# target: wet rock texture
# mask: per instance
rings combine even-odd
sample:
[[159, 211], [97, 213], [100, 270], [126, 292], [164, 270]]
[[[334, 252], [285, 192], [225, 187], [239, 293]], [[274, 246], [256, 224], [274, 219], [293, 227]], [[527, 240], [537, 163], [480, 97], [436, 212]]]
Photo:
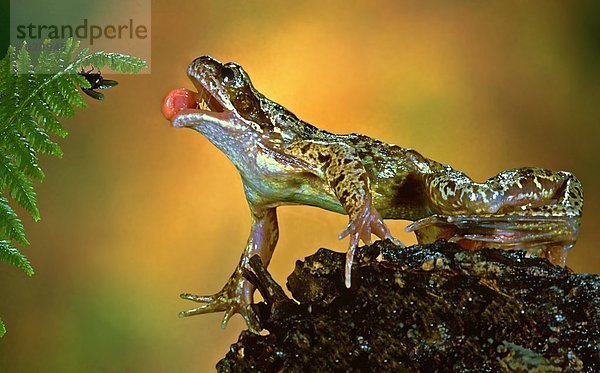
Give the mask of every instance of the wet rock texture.
[[600, 276], [574, 273], [551, 264], [544, 259], [526, 257], [525, 252], [492, 250], [464, 251], [454, 244], [443, 241], [401, 249], [388, 241], [380, 241], [361, 249], [353, 268], [352, 288], [346, 290], [343, 279], [344, 254], [322, 249], [298, 264], [286, 283], [295, 300], [288, 299], [262, 266], [257, 256], [252, 261], [253, 272], [246, 274], [258, 287], [266, 301], [254, 305], [267, 335], [258, 335], [245, 331], [217, 366], [220, 372], [254, 371], [272, 372], [279, 371], [500, 371], [600, 371]]

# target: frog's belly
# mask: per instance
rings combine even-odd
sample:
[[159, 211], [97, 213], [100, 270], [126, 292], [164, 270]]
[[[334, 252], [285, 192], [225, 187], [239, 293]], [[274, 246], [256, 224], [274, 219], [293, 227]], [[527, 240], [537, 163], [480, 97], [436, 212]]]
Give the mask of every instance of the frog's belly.
[[339, 213], [345, 214], [345, 210], [329, 186], [320, 179], [312, 175], [301, 175], [273, 177], [267, 178], [268, 182], [261, 182], [253, 188], [264, 199], [279, 205], [288, 205], [292, 204], [299, 205], [308, 205]]
[[335, 195], [326, 192], [322, 190], [315, 189], [308, 186], [307, 186], [296, 189], [293, 193], [289, 195], [286, 202], [293, 204], [307, 205], [321, 208], [330, 211], [346, 214], [345, 210]]

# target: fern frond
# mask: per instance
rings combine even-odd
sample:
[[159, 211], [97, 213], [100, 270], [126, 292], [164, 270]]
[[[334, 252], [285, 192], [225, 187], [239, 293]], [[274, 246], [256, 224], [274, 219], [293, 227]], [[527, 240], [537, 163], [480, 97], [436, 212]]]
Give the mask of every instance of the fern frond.
[[[90, 83], [82, 76], [78, 74], [80, 69], [92, 65], [97, 68], [110, 67], [114, 72], [135, 73], [146, 66], [146, 62], [138, 58], [116, 53], [98, 52], [89, 53], [88, 48], [80, 49], [78, 41], [70, 39], [58, 48], [49, 40], [44, 41], [37, 61], [32, 60], [25, 43], [18, 49], [10, 45], [5, 56], [0, 61], [0, 260], [20, 268], [30, 275], [34, 272], [28, 260], [15, 246], [15, 244], [28, 245], [21, 219], [10, 205], [14, 202], [24, 208], [36, 222], [40, 217], [36, 202], [36, 195], [34, 189], [34, 180], [43, 180], [44, 174], [39, 166], [38, 154], [47, 154], [60, 157], [63, 153], [58, 144], [50, 138], [50, 133], [63, 137], [67, 135], [67, 131], [61, 126], [60, 118], [71, 117], [77, 109], [86, 107], [86, 103], [78, 87], [90, 88]], [[4, 329], [0, 320], [0, 336]]]
[[3, 196], [0, 195], [0, 237], [7, 238], [18, 242], [22, 244], [28, 244], [25, 234], [23, 225], [16, 213], [9, 204], [7, 199]]
[[[13, 65], [15, 49], [13, 46], [9, 46], [6, 56], [0, 61], [0, 78], [0, 108], [6, 108], [16, 104], [18, 97], [16, 90], [14, 87], [17, 76], [14, 73], [14, 67]], [[3, 124], [7, 120], [11, 113], [9, 110], [0, 110], [0, 118]]]
[[2, 144], [2, 153], [7, 154], [11, 154], [17, 168], [23, 171], [27, 176], [41, 181], [45, 175], [37, 163], [37, 154], [34, 148], [30, 145], [28, 140], [21, 134], [18, 131], [14, 130], [6, 133], [6, 142]]
[[72, 63], [71, 66], [66, 68], [67, 71], [72, 71], [80, 66], [85, 66], [92, 65], [99, 69], [106, 67], [108, 67], [113, 70], [125, 73], [137, 73], [142, 68], [146, 66], [146, 62], [141, 59], [118, 53], [93, 52], [95, 53], [80, 57], [74, 67]]
[[40, 120], [36, 123], [36, 121], [28, 118], [17, 123], [18, 130], [32, 146], [39, 153], [52, 155], [60, 158], [63, 154], [61, 148], [55, 142], [51, 140], [47, 132], [41, 127], [38, 124], [42, 122], [45, 124], [49, 121], [43, 115], [50, 112], [42, 106], [40, 112], [36, 111], [37, 105], [31, 109], [33, 118], [44, 118], [44, 121]]
[[38, 221], [40, 217], [39, 212], [36, 206], [36, 196], [33, 187], [32, 179], [26, 176], [13, 162], [11, 157], [4, 155], [0, 155], [0, 187], [7, 187], [10, 195], [15, 201], [29, 212], [35, 221]]
[[7, 240], [0, 240], [0, 258], [1, 260], [21, 269], [29, 276], [33, 276], [34, 271], [30, 263], [26, 257], [16, 248]]
[[[46, 132], [52, 133], [61, 137], [66, 137], [67, 133], [62, 127], [59, 121], [44, 100], [35, 100], [31, 103], [30, 110], [30, 114], [34, 121], [35, 126], [40, 128]], [[31, 122], [31, 118], [26, 117], [24, 118], [17, 118], [16, 120], [20, 125], [26, 124]]]
[[6, 333], [6, 329], [4, 324], [1, 318], [0, 320], [0, 338], [4, 336]]

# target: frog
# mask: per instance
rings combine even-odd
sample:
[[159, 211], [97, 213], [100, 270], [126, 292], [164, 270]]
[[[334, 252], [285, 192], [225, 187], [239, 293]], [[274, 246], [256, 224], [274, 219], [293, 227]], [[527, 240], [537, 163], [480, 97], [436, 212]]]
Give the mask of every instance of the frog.
[[412, 222], [405, 231], [414, 232], [419, 243], [430, 243], [440, 239], [456, 242], [467, 251], [485, 247], [527, 250], [529, 254], [546, 258], [553, 264], [565, 266], [567, 254], [577, 240], [583, 208], [583, 189], [581, 183], [572, 173], [535, 167], [524, 167], [503, 171], [483, 182], [478, 182], [449, 166], [427, 158], [415, 150], [383, 142], [362, 134], [336, 134], [307, 123], [283, 106], [265, 96], [255, 88], [247, 72], [236, 62], [223, 63], [209, 56], [200, 56], [190, 63], [186, 72], [197, 92], [183, 88], [173, 90], [165, 98], [161, 109], [174, 128], [188, 128], [203, 135], [233, 163], [239, 173], [250, 213], [251, 228], [238, 265], [222, 289], [211, 295], [181, 294], [181, 298], [198, 303], [197, 307], [180, 312], [181, 317], [218, 312], [224, 313], [221, 325], [224, 329], [233, 314], [241, 314], [251, 332], [260, 332], [260, 324], [251, 306], [255, 287], [243, 276], [251, 257], [258, 255], [265, 267], [269, 265], [278, 240], [277, 208], [289, 205], [305, 205], [347, 215], [350, 222], [339, 235], [340, 239], [350, 237], [342, 280], [349, 289], [352, 284], [352, 266], [359, 243], [372, 244], [372, 237], [390, 240], [401, 248], [406, 246], [392, 235], [383, 219], [400, 219]]

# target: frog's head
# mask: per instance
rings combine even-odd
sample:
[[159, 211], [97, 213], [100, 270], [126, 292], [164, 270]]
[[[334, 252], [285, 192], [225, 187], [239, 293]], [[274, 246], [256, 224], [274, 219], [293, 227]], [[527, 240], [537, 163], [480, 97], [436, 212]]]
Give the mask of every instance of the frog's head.
[[299, 120], [291, 112], [260, 94], [254, 87], [248, 75], [241, 66], [233, 62], [222, 63], [209, 56], [203, 56], [194, 60], [189, 66], [187, 72], [198, 92], [196, 93], [183, 89], [173, 91], [164, 99], [163, 112], [175, 127], [190, 127], [201, 133], [218, 147], [225, 151], [227, 147], [238, 147], [238, 153], [242, 148], [240, 142], [259, 137], [274, 142], [292, 141], [308, 130], [312, 131], [317, 129]]
[[[197, 89], [197, 93], [184, 90], [175, 90], [165, 98], [163, 105], [163, 114], [167, 105], [171, 105], [172, 115], [170, 119], [174, 127], [190, 127], [205, 135], [213, 142], [218, 141], [223, 137], [229, 137], [252, 133], [261, 133], [265, 130], [264, 126], [271, 126], [270, 120], [263, 111], [260, 103], [261, 96], [254, 88], [246, 72], [237, 64], [232, 62], [224, 64], [209, 56], [203, 56], [194, 60], [188, 67], [187, 74]], [[176, 96], [187, 96], [183, 99]], [[168, 102], [171, 95], [175, 96]]]

